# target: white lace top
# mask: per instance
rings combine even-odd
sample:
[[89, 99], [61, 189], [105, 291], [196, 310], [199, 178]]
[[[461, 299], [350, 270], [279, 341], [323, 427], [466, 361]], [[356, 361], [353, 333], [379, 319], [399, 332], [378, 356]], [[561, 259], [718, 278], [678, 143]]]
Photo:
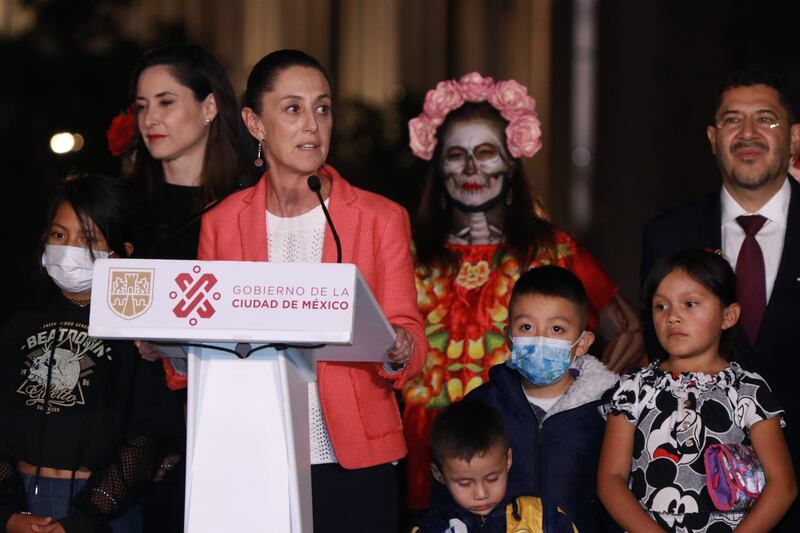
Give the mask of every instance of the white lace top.
[[[324, 214], [320, 206], [302, 215], [286, 218], [276, 216], [266, 211], [268, 256], [270, 262], [293, 262], [316, 263], [321, 262], [326, 224]], [[315, 381], [308, 385], [310, 448], [310, 464], [338, 463], [335, 456], [321, 409], [317, 385]]]

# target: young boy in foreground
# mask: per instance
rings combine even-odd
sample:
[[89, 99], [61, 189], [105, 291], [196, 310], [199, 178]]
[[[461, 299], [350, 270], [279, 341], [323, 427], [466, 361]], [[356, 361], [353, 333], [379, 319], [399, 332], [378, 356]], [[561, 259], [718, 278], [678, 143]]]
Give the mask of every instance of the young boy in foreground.
[[459, 402], [444, 409], [436, 419], [431, 432], [432, 463], [431, 468], [435, 479], [447, 488], [455, 504], [429, 510], [412, 533], [465, 533], [473, 531], [500, 533], [520, 531], [539, 532], [574, 532], [572, 524], [566, 515], [554, 505], [531, 496], [506, 497], [507, 476], [512, 463], [512, 454], [501, 418], [487, 405], [475, 402]]
[[539, 495], [558, 503], [574, 521], [580, 533], [590, 533], [617, 529], [610, 522], [596, 495], [595, 482], [605, 423], [598, 410], [604, 392], [616, 384], [618, 377], [596, 359], [587, 354], [595, 335], [587, 330], [588, 300], [583, 284], [571, 271], [555, 266], [543, 266], [525, 272], [515, 284], [509, 306], [510, 322], [508, 332], [512, 355], [508, 363], [494, 366], [489, 373], [489, 380], [466, 396], [465, 402], [477, 401], [488, 404], [503, 418], [514, 455], [514, 466], [509, 470], [508, 495]]

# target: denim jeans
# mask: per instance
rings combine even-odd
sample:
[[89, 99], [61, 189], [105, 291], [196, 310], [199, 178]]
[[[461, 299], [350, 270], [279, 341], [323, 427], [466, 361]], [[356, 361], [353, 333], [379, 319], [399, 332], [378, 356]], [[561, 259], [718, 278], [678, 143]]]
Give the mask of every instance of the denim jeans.
[[[35, 481], [35, 476], [28, 474], [20, 473], [27, 496], [28, 511], [35, 515], [52, 517], [55, 522], [69, 515], [70, 505], [70, 487], [71, 481], [67, 479], [50, 478], [40, 477], [38, 485], [38, 493], [34, 495]], [[142, 533], [142, 519], [138, 505], [110, 523], [113, 533]], [[81, 491], [88, 482], [84, 479], [74, 479], [72, 490], [73, 496]]]

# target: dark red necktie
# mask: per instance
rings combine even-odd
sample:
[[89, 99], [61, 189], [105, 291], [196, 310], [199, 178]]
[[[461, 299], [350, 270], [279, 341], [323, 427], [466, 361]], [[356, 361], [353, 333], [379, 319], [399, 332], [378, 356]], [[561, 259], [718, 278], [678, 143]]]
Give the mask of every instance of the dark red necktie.
[[745, 235], [736, 263], [737, 285], [738, 300], [742, 308], [740, 320], [751, 345], [755, 344], [756, 338], [766, 306], [766, 285], [764, 260], [762, 250], [755, 237], [766, 222], [766, 218], [760, 215], [743, 215], [736, 218], [737, 223], [744, 229]]

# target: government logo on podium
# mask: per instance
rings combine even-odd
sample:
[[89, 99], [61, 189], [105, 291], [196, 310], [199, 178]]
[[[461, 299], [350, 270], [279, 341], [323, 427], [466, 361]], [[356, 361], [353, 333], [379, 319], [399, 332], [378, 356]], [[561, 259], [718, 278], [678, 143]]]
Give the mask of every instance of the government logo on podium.
[[153, 269], [139, 269], [109, 268], [109, 288], [107, 301], [110, 308], [115, 315], [128, 320], [136, 318], [142, 315], [150, 308], [153, 298]]
[[177, 275], [174, 280], [181, 292], [173, 290], [169, 294], [170, 299], [178, 300], [172, 311], [175, 316], [179, 318], [190, 317], [189, 323], [192, 327], [198, 324], [198, 318], [206, 319], [212, 317], [216, 311], [210, 299], [220, 300], [220, 292], [210, 292], [218, 281], [215, 275], [210, 273], [201, 273], [202, 269], [198, 266], [194, 266], [191, 273], [184, 272]]

